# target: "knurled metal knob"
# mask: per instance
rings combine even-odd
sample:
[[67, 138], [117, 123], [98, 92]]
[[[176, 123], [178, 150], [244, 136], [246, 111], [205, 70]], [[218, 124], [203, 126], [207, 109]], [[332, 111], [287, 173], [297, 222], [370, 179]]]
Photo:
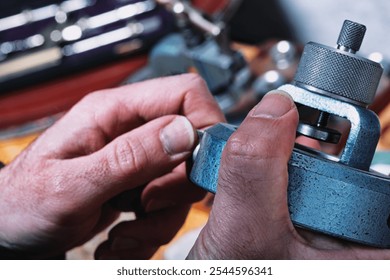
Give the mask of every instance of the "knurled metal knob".
[[339, 35], [337, 42], [338, 49], [344, 49], [342, 50], [348, 51], [352, 53], [356, 53], [359, 50], [365, 35], [366, 29], [367, 28], [363, 25], [349, 20], [345, 20]]
[[365, 107], [372, 103], [382, 74], [383, 70], [380, 64], [359, 56], [355, 54], [360, 48], [366, 29], [364, 25], [347, 20], [344, 23], [337, 41], [337, 48], [330, 47], [313, 42], [309, 42], [305, 47], [293, 82], [299, 87], [305, 88], [311, 91], [357, 105]]

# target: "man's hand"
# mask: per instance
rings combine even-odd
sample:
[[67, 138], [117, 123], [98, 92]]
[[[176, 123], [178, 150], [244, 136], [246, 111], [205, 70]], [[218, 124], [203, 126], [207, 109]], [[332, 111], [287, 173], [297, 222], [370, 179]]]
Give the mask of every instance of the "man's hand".
[[[143, 214], [140, 220], [128, 224], [124, 223], [116, 230], [108, 249], [128, 251], [126, 257], [149, 258], [160, 244], [170, 241], [183, 222], [191, 203], [202, 198], [204, 193], [187, 181], [184, 166], [180, 165], [190, 156], [197, 140], [195, 129], [201, 129], [223, 120], [223, 116], [204, 83], [198, 76], [190, 74], [180, 76], [158, 79], [114, 89], [100, 91], [87, 96], [75, 106], [59, 121], [42, 135], [13, 162], [0, 171], [0, 246], [22, 253], [25, 257], [44, 258], [81, 244], [111, 223], [117, 216], [119, 210], [142, 210]], [[139, 234], [140, 230], [134, 223], [161, 218], [171, 226], [160, 229], [144, 228], [145, 234]], [[145, 238], [136, 242], [143, 250], [138, 249], [132, 256], [127, 249], [132, 232]], [[109, 258], [111, 250], [102, 250]]]
[[296, 229], [290, 220], [287, 199], [287, 191], [288, 179], [287, 164], [291, 155], [295, 139], [298, 114], [292, 99], [284, 92], [274, 92], [265, 96], [263, 100], [251, 111], [245, 120], [229, 140], [223, 153], [219, 175], [218, 190], [209, 220], [187, 258], [204, 259], [390, 259], [390, 250], [374, 249], [340, 241], [323, 235]]

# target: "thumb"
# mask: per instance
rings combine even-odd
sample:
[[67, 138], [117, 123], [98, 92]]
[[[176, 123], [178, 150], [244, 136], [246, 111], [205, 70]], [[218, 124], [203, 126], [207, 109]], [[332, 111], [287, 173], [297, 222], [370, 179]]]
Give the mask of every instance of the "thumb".
[[188, 119], [182, 116], [164, 116], [149, 122], [140, 127], [118, 137], [102, 149], [91, 155], [71, 160], [73, 167], [77, 166], [85, 178], [88, 178], [88, 183], [84, 185], [81, 195], [89, 196], [83, 198], [101, 203], [126, 190], [144, 185], [155, 178], [159, 177], [169, 172], [186, 159], [190, 155], [196, 140], [196, 134], [192, 125]]
[[[285, 192], [287, 187], [288, 176], [287, 171], [287, 164], [292, 152], [295, 140], [298, 115], [295, 105], [291, 97], [286, 93], [279, 91], [275, 91], [266, 95], [263, 99], [248, 115], [236, 132], [230, 137], [223, 154], [219, 173], [218, 190], [221, 193], [236, 194], [238, 199], [247, 200], [248, 197], [244, 196], [242, 192], [252, 195], [266, 203], [270, 197], [282, 196], [286, 196]], [[261, 192], [266, 190], [266, 194]]]
[[[230, 138], [226, 145], [222, 157], [218, 180], [218, 189], [209, 220], [193, 250], [189, 257], [202, 257], [203, 252], [214, 252], [217, 258], [239, 259], [244, 258], [260, 258], [267, 251], [265, 247], [271, 246], [273, 252], [277, 251], [278, 247], [284, 244], [280, 238], [285, 238], [287, 232], [292, 226], [289, 216], [287, 198], [288, 173], [287, 166], [294, 145], [298, 115], [297, 110], [291, 97], [285, 92], [275, 91], [266, 95], [260, 103], [251, 111], [235, 133]], [[214, 244], [219, 244], [217, 248], [211, 248]], [[210, 248], [203, 248], [205, 243]], [[275, 256], [264, 256], [271, 258]]]

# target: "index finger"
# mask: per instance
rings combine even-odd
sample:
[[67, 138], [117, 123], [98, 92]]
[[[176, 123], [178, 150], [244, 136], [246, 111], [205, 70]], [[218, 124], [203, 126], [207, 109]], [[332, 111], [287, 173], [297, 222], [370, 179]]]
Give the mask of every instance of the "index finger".
[[209, 91], [204, 81], [197, 74], [186, 74], [182, 75], [160, 78], [116, 88], [103, 90], [88, 95], [71, 109], [63, 118], [47, 131], [45, 135], [46, 141], [52, 143], [49, 147], [45, 145], [44, 154], [57, 154], [57, 157], [84, 154], [85, 149], [87, 154], [98, 150], [117, 137], [163, 115], [184, 115], [196, 129], [201, 129], [218, 122], [224, 121], [224, 117], [218, 105]]
[[[95, 116], [96, 125], [104, 131], [106, 135], [115, 136], [139, 126], [149, 121], [165, 115], [169, 115], [173, 114], [186, 116], [196, 128], [203, 128], [224, 120], [224, 117], [217, 104], [202, 78], [195, 74], [185, 74], [181, 75], [155, 79], [139, 83], [128, 85], [113, 89], [104, 90], [91, 95], [83, 100], [79, 108], [75, 108], [75, 111], [81, 109], [84, 114], [89, 114]], [[111, 124], [115, 123], [116, 127]]]

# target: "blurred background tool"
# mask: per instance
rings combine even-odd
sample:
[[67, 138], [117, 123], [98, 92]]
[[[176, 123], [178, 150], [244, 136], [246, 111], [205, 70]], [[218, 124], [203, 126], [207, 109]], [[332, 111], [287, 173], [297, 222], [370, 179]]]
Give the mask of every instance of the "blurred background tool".
[[247, 84], [251, 76], [250, 70], [242, 54], [238, 51], [232, 48], [228, 35], [226, 22], [237, 9], [240, 5], [242, 1], [238, 0], [231, 1], [226, 7], [223, 14], [218, 14], [218, 19], [210, 20], [186, 1], [172, 0], [161, 0], [156, 1], [162, 5], [175, 16], [177, 25], [179, 28], [178, 32], [169, 35], [162, 39], [150, 52], [148, 66], [132, 76], [126, 83], [132, 83], [152, 78], [190, 72], [197, 72], [204, 78], [209, 88], [219, 103], [222, 110], [229, 110], [235, 103], [239, 97], [239, 94]]
[[152, 0], [68, 0], [66, 1], [30, 1], [22, 4], [18, 11], [11, 9], [0, 19], [0, 91], [3, 92], [44, 81], [60, 75], [64, 75], [99, 65], [103, 63], [127, 56], [148, 48], [161, 37], [171, 31], [173, 27], [172, 21], [167, 13]]

